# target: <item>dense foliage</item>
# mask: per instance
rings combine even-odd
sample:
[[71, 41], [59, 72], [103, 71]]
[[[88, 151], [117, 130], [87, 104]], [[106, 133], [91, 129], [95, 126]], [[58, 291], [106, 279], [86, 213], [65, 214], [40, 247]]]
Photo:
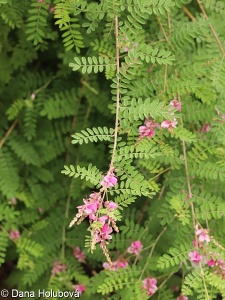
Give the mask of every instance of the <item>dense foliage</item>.
[[223, 1], [207, 0], [92, 0], [22, 0], [0, 0], [0, 212], [0, 263], [11, 270], [6, 280], [8, 286], [23, 291], [51, 290], [56, 291], [80, 291], [82, 299], [150, 299], [225, 299], [225, 238], [222, 230], [225, 225], [225, 74], [224, 25], [225, 5]]

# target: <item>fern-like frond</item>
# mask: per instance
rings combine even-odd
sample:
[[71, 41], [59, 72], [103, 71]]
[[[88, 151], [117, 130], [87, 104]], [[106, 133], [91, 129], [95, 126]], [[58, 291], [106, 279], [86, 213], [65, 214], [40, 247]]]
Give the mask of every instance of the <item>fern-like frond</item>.
[[93, 167], [91, 163], [90, 165], [89, 163], [88, 168], [86, 168], [78, 166], [76, 168], [72, 165], [68, 166], [64, 166], [65, 170], [61, 171], [62, 174], [68, 175], [67, 176], [76, 178], [79, 177], [82, 179], [85, 179], [86, 181], [90, 181], [91, 183], [95, 185], [99, 185], [100, 181], [102, 180], [102, 176], [99, 170], [94, 166]]
[[81, 144], [90, 142], [105, 141], [112, 141], [114, 134], [114, 129], [105, 127], [101, 128], [102, 127], [95, 128], [87, 128], [86, 131], [84, 130], [81, 131], [81, 133], [77, 133], [71, 136], [73, 137], [72, 144], [77, 144], [77, 143]]

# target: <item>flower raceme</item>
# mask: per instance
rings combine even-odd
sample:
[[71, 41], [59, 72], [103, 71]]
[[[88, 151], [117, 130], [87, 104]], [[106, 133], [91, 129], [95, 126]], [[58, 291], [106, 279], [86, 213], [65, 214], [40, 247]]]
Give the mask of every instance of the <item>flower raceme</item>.
[[198, 237], [199, 242], [204, 242], [204, 240], [207, 244], [208, 243], [210, 242], [210, 238], [208, 234], [208, 230], [202, 229], [198, 229], [196, 232], [196, 234]]
[[188, 255], [191, 261], [191, 262], [195, 263], [199, 263], [202, 259], [202, 257], [199, 252], [195, 250], [195, 251], [189, 253]]
[[66, 264], [63, 264], [58, 261], [55, 261], [53, 265], [52, 271], [50, 272], [54, 275], [57, 275], [58, 273], [63, 272], [66, 270], [67, 266]]
[[173, 121], [168, 119], [169, 120], [166, 120], [161, 123], [161, 127], [164, 128], [168, 129], [171, 133], [172, 131], [173, 130], [171, 129], [176, 128], [177, 123], [178, 123], [176, 119], [175, 117]]
[[75, 290], [73, 291], [77, 291], [79, 294], [80, 296], [86, 289], [87, 288], [83, 285], [82, 285], [76, 284], [78, 285], [74, 285], [71, 287]]
[[75, 247], [73, 251], [74, 258], [75, 257], [78, 261], [79, 262], [83, 262], [81, 263], [85, 262], [86, 257], [84, 252], [78, 247]]
[[164, 128], [168, 129], [171, 133], [173, 128], [176, 128], [177, 122], [176, 118], [174, 118], [173, 121], [169, 119], [166, 120], [161, 123], [161, 125], [160, 125], [154, 121], [152, 121], [148, 119], [145, 120], [144, 125], [139, 127], [139, 137], [142, 138], [147, 137], [152, 138], [155, 134], [155, 127]]
[[109, 171], [106, 176], [105, 176], [101, 182], [101, 185], [106, 188], [109, 188], [115, 186], [117, 183], [117, 178], [115, 176], [113, 172]]
[[181, 109], [181, 102], [180, 102], [175, 99], [170, 101], [170, 106], [171, 104], [172, 108], [176, 108], [178, 112], [179, 111], [180, 113]]
[[103, 263], [103, 267], [105, 270], [109, 270], [116, 271], [120, 268], [124, 268], [124, 269], [128, 267], [128, 262], [125, 260], [117, 260], [113, 262], [111, 263], [113, 264], [106, 263], [108, 262]]
[[147, 290], [148, 295], [150, 296], [154, 294], [157, 290], [158, 289], [156, 285], [157, 284], [157, 280], [155, 278], [151, 277], [149, 277], [145, 278], [142, 282], [143, 282], [143, 289]]
[[148, 119], [146, 119], [144, 123], [145, 125], [139, 127], [139, 135], [141, 138], [146, 137], [152, 138], [152, 137], [155, 133], [155, 127], [159, 126], [159, 124], [154, 121], [152, 121]]
[[143, 246], [139, 240], [138, 240], [134, 242], [133, 242], [129, 248], [127, 250], [128, 253], [132, 254], [139, 255], [140, 251], [142, 250]]
[[[77, 206], [78, 212], [70, 224], [69, 227], [73, 226], [77, 222], [78, 226], [88, 216], [90, 223], [89, 231], [91, 232], [91, 250], [94, 250], [97, 243], [100, 243], [100, 247], [101, 247], [109, 262], [111, 263], [106, 246], [108, 240], [112, 239], [111, 233], [113, 232], [113, 228], [116, 232], [120, 232], [116, 224], [116, 216], [113, 211], [117, 209], [118, 205], [112, 201], [104, 201], [104, 197], [107, 192], [106, 189], [115, 186], [117, 183], [117, 179], [111, 167], [101, 182], [103, 188], [98, 192], [91, 193], [87, 199], [83, 199], [83, 205]], [[74, 251], [74, 255], [80, 262], [84, 262], [85, 256], [83, 252], [77, 247]], [[103, 196], [101, 195], [103, 192]]]
[[181, 295], [177, 297], [177, 300], [188, 300], [188, 297], [183, 295]]
[[10, 239], [13, 240], [18, 240], [20, 237], [20, 232], [17, 230], [10, 229]]

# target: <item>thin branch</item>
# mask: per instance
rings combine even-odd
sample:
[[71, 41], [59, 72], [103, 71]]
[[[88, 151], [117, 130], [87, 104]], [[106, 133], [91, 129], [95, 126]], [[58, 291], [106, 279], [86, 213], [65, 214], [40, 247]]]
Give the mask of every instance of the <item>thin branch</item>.
[[189, 18], [193, 21], [197, 20], [196, 19], [187, 8], [183, 6], [182, 9]]
[[[211, 30], [218, 45], [222, 54], [224, 55], [222, 56], [225, 56], [225, 52], [219, 39], [218, 36], [211, 23], [209, 25]], [[206, 20], [210, 20], [209, 19], [204, 9], [204, 8], [199, 0], [197, 0], [197, 2]]]
[[169, 34], [170, 38], [172, 35], [172, 29], [171, 24], [170, 15], [168, 12], [168, 22]]
[[8, 130], [3, 138], [1, 139], [0, 144], [0, 149], [2, 148], [4, 143], [5, 143], [6, 140], [12, 132], [18, 122], [17, 118], [15, 121], [14, 119], [14, 121]]
[[116, 94], [116, 111], [115, 126], [114, 139], [114, 143], [111, 161], [110, 165], [110, 169], [113, 169], [114, 160], [115, 158], [115, 154], [117, 146], [118, 133], [119, 117], [120, 98], [119, 83], [120, 64], [119, 51], [119, 42], [118, 38], [119, 34], [118, 22], [118, 18], [119, 17], [115, 16], [115, 30], [116, 48], [116, 75], [117, 79]]
[[157, 17], [158, 22], [162, 31], [165, 38], [165, 39], [172, 49], [173, 49], [173, 47], [170, 42], [165, 31], [163, 26], [159, 17]]
[[163, 228], [163, 229], [158, 236], [155, 241], [150, 252], [145, 265], [143, 268], [143, 269], [139, 278], [139, 282], [141, 280], [144, 273], [148, 265], [148, 262], [152, 255], [156, 245], [161, 237], [167, 229], [167, 226]]

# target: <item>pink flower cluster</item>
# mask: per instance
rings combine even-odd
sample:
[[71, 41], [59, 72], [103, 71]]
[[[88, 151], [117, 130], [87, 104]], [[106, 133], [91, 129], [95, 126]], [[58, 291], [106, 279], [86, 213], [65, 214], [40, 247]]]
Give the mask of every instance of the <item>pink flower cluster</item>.
[[206, 123], [206, 124], [203, 125], [198, 131], [199, 133], [208, 132], [210, 131], [211, 127], [210, 125]]
[[183, 295], [181, 295], [177, 297], [177, 300], [188, 300], [188, 297]]
[[102, 199], [100, 193], [93, 193], [91, 194], [90, 194], [88, 199], [83, 199], [84, 205], [78, 206], [78, 214], [84, 218], [88, 216], [90, 220], [95, 220], [96, 218], [96, 216], [95, 215], [103, 200]]
[[[160, 126], [157, 122], [150, 120], [149, 118], [145, 120], [144, 125], [139, 127], [139, 134], [140, 138], [148, 137], [151, 138], [155, 135], [155, 127], [159, 127], [168, 129], [171, 133], [174, 127], [175, 129], [178, 123], [175, 117], [173, 120], [168, 119], [162, 122]], [[180, 113], [181, 109], [181, 102], [178, 101], [174, 99], [170, 101], [171, 108], [169, 110], [169, 114], [172, 115], [171, 109], [176, 108]]]
[[208, 234], [208, 230], [204, 229], [198, 229], [198, 225], [196, 225], [196, 235], [198, 238], [198, 242], [202, 243], [203, 242], [205, 241], [207, 245], [210, 241], [210, 238]]
[[181, 102], [180, 102], [175, 99], [174, 99], [170, 101], [170, 106], [171, 104], [172, 108], [176, 108], [180, 113], [181, 109]]
[[157, 284], [157, 280], [155, 278], [151, 277], [149, 277], [145, 278], [142, 282], [143, 282], [143, 287], [146, 291], [147, 289], [147, 294], [150, 296], [154, 294], [157, 290], [158, 289], [156, 285]]
[[162, 122], [161, 125], [162, 128], [166, 128], [167, 129], [171, 132], [172, 132], [172, 129], [175, 128], [176, 128], [177, 123], [178, 123], [175, 117], [173, 121], [169, 119]]
[[103, 263], [103, 267], [105, 270], [109, 270], [116, 271], [120, 268], [124, 268], [124, 269], [128, 267], [128, 262], [125, 260], [117, 260], [113, 262], [111, 263], [113, 264], [106, 263], [108, 262]]
[[[198, 223], [195, 227], [195, 233], [197, 238], [197, 242], [195, 239], [193, 242], [194, 247], [197, 248], [204, 248], [205, 244], [207, 244], [210, 242], [210, 238], [208, 234], [208, 230], [206, 229], [200, 228], [199, 230], [199, 227]], [[189, 257], [191, 261], [191, 262], [195, 263], [195, 264], [200, 262], [201, 260], [202, 262], [202, 257], [198, 251], [196, 250], [194, 251], [189, 253]]]
[[57, 273], [64, 272], [66, 270], [67, 266], [66, 264], [63, 264], [59, 261], [55, 261], [53, 265], [53, 267], [51, 273], [54, 275], [59, 274]]
[[81, 262], [84, 263], [86, 258], [85, 254], [79, 247], [75, 247], [73, 251], [73, 252], [74, 257], [79, 261], [77, 262]]
[[136, 241], [131, 244], [131, 245], [127, 250], [128, 253], [132, 254], [139, 255], [139, 254], [141, 251], [143, 247], [143, 246], [139, 240]]
[[113, 172], [109, 171], [106, 176], [105, 176], [101, 182], [101, 185], [106, 188], [109, 188], [115, 186], [117, 183], [117, 178], [115, 176]]
[[[98, 218], [96, 216], [95, 221], [96, 223], [100, 223], [101, 225], [101, 227], [96, 227], [92, 233], [92, 235], [93, 239], [92, 242], [93, 248], [96, 243], [100, 243], [101, 248], [105, 248], [106, 243], [107, 245], [107, 240], [108, 240], [112, 239], [111, 232], [112, 234], [113, 230], [111, 226], [111, 222], [113, 227], [118, 233], [118, 229], [116, 225], [114, 220], [108, 216], [106, 215], [104, 215]], [[111, 214], [118, 206], [116, 203], [107, 201], [104, 204], [104, 205], [108, 210]]]
[[144, 123], [145, 124], [144, 126], [140, 126], [139, 129], [139, 134], [141, 138], [146, 137], [152, 138], [152, 137], [155, 133], [155, 127], [159, 126], [159, 124], [154, 121], [152, 121], [148, 119], [146, 119]]
[[191, 262], [196, 263], [200, 262], [202, 259], [202, 257], [199, 252], [195, 250], [195, 251], [189, 253], [188, 255], [191, 261]]
[[16, 198], [12, 198], [11, 200], [11, 204], [17, 204], [17, 199]]
[[76, 284], [78, 285], [74, 285], [71, 287], [75, 290], [74, 291], [79, 293], [79, 297], [86, 289], [87, 288], [83, 285]]
[[10, 229], [10, 239], [13, 240], [18, 240], [20, 237], [20, 232], [17, 230]]
[[222, 259], [221, 259], [220, 255], [219, 255], [215, 253], [213, 256], [215, 257], [213, 258], [212, 258], [207, 262], [208, 266], [213, 268], [213, 267], [215, 268], [214, 273], [220, 275], [224, 280], [225, 278], [225, 261]]
[[[162, 122], [161, 124], [161, 128], [163, 128], [168, 129], [171, 133], [174, 127], [175, 129], [178, 123], [176, 119], [177, 118], [173, 118], [173, 120], [168, 119]], [[169, 110], [170, 113], [171, 109], [175, 108], [180, 112], [181, 110], [181, 102], [180, 102], [175, 99], [174, 99], [170, 101], [170, 105], [173, 106]], [[172, 112], [169, 114], [173, 116], [173, 113]]]

